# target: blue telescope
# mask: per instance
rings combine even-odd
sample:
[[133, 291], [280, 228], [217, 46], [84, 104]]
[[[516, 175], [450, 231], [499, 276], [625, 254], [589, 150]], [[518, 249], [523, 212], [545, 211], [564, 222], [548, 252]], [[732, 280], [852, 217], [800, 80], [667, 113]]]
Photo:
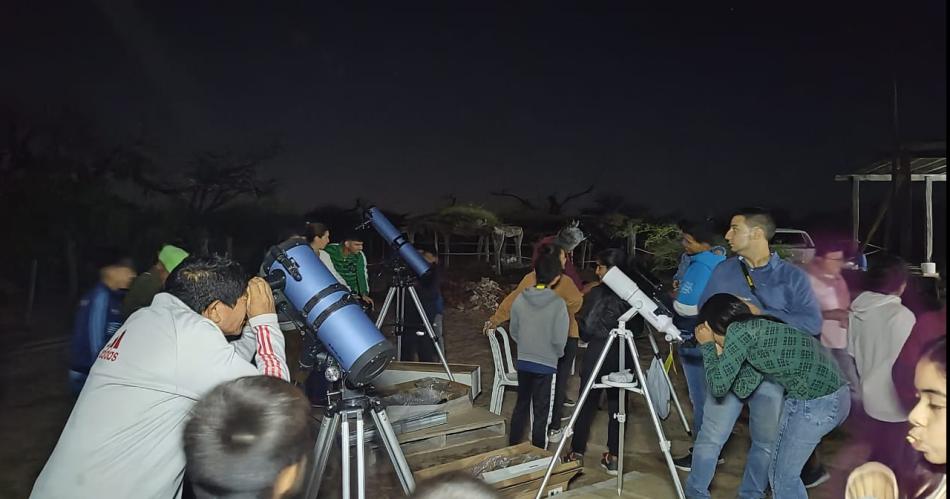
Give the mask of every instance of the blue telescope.
[[316, 337], [338, 363], [346, 376], [347, 382], [354, 387], [363, 386], [380, 374], [394, 357], [395, 349], [385, 338], [352, 297], [347, 289], [338, 282], [306, 242], [299, 239], [292, 239], [270, 249], [262, 266], [268, 282], [276, 289], [281, 289], [288, 302], [305, 318], [306, 325], [316, 333]]
[[364, 212], [366, 220], [391, 246], [400, 256], [406, 264], [417, 276], [421, 277], [427, 274], [431, 269], [430, 265], [418, 252], [415, 248], [408, 240], [405, 234], [400, 231], [388, 220], [378, 208], [371, 207]]

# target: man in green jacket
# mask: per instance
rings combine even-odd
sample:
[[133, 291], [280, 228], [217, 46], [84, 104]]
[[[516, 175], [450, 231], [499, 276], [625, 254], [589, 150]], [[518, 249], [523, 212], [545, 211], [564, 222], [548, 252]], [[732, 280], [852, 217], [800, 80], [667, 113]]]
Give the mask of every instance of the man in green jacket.
[[371, 306], [375, 305], [369, 295], [369, 283], [367, 267], [367, 260], [363, 251], [364, 242], [361, 235], [355, 233], [346, 236], [341, 243], [334, 243], [327, 245], [324, 249], [330, 256], [333, 265], [337, 273], [345, 280], [351, 291]]

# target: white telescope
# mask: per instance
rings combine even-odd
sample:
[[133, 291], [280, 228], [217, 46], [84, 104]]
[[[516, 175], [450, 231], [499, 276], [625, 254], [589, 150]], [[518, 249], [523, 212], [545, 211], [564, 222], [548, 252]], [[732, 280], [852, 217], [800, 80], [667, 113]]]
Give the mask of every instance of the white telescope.
[[665, 334], [666, 341], [682, 341], [679, 330], [673, 325], [672, 318], [662, 314], [656, 315], [658, 307], [654, 301], [638, 287], [639, 286], [617, 267], [611, 267], [601, 280], [615, 293], [632, 307], [631, 311], [642, 316], [648, 322], [659, 332]]

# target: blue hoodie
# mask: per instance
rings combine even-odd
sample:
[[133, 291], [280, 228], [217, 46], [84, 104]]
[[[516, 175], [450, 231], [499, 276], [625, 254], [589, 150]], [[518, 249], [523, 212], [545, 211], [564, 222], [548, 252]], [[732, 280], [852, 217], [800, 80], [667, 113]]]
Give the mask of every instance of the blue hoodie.
[[761, 309], [763, 314], [770, 315], [780, 319], [795, 328], [816, 336], [821, 333], [822, 317], [819, 305], [815, 297], [808, 277], [805, 271], [781, 258], [774, 252], [763, 267], [753, 268], [749, 267], [749, 272], [755, 284], [758, 297], [753, 295], [740, 266], [740, 257], [732, 257], [719, 264], [714, 270], [698, 304], [700, 308], [712, 296], [719, 293], [728, 293], [751, 302]]
[[74, 324], [71, 354], [71, 370], [78, 373], [87, 374], [99, 353], [105, 345], [107, 341], [123, 323], [122, 302], [125, 293], [121, 291], [113, 291], [104, 284], [100, 282], [86, 293], [80, 300]]

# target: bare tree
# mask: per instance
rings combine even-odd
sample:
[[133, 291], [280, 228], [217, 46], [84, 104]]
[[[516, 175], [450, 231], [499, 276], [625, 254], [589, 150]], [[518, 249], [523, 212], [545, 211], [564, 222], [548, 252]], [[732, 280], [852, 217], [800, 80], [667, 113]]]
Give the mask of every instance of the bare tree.
[[[589, 194], [594, 191], [594, 185], [590, 184], [585, 190], [573, 193], [561, 198], [555, 193], [549, 195], [544, 198], [547, 204], [547, 214], [554, 215], [562, 215], [567, 205], [579, 198]], [[507, 189], [489, 193], [494, 196], [505, 197], [510, 197], [517, 200], [524, 207], [531, 210], [538, 210], [537, 206], [527, 199], [519, 195], [512, 193]]]

